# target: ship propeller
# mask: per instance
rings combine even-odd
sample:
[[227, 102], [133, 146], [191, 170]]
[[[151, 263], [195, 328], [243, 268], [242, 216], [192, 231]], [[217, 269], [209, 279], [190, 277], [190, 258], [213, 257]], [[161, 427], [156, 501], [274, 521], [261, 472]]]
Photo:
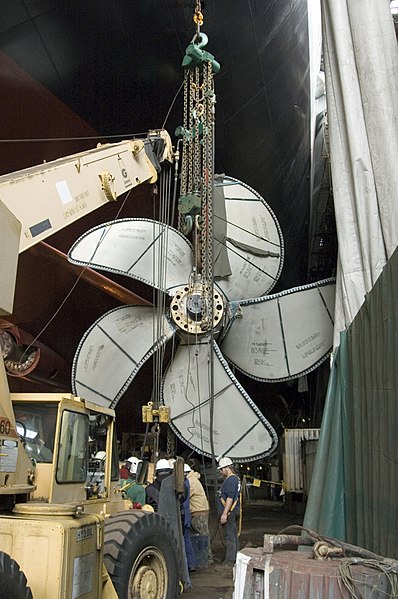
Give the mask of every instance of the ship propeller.
[[164, 310], [145, 306], [121, 306], [103, 315], [86, 332], [78, 346], [72, 367], [72, 385], [74, 393], [100, 405], [114, 408], [143, 364], [172, 340], [172, 356], [162, 380], [161, 399], [171, 410], [171, 428], [189, 447], [206, 456], [228, 455], [236, 461], [252, 461], [273, 453], [277, 445], [277, 436], [272, 426], [243, 388], [234, 373], [236, 369], [258, 381], [271, 382], [291, 380], [312, 371], [327, 357], [332, 347], [335, 281], [330, 279], [273, 294], [269, 293], [277, 282], [283, 265], [283, 237], [276, 217], [264, 199], [242, 182], [227, 176], [218, 176], [216, 180], [214, 211], [213, 280], [210, 284], [194, 269], [194, 251], [187, 238], [171, 226], [149, 219], [122, 219], [106, 223], [88, 231], [72, 246], [68, 258], [75, 264], [127, 276], [152, 286], [168, 299]]

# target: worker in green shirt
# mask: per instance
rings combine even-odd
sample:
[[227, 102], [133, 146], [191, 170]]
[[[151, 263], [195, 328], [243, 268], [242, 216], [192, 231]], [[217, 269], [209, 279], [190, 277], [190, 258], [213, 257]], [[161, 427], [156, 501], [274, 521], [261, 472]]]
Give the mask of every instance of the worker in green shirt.
[[122, 489], [123, 496], [128, 499], [132, 500], [133, 507], [140, 508], [146, 503], [145, 498], [145, 488], [140, 484], [136, 482], [136, 476], [137, 472], [138, 464], [143, 461], [134, 456], [132, 456], [126, 461], [126, 465], [129, 470], [128, 478], [121, 481]]

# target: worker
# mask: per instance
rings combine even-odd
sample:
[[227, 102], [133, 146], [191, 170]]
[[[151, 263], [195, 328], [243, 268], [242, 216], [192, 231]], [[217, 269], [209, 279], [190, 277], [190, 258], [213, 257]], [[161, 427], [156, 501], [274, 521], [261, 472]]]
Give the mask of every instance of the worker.
[[137, 470], [138, 466], [143, 461], [132, 455], [126, 462], [126, 467], [129, 467], [129, 477], [125, 480], [122, 481], [122, 492], [125, 497], [131, 500], [134, 508], [140, 509], [146, 502], [146, 495], [144, 487], [138, 483], [136, 481]]
[[208, 541], [208, 549], [207, 554], [208, 560], [208, 564], [212, 564], [214, 560], [212, 554], [209, 527], [209, 503], [204, 488], [200, 481], [200, 473], [192, 470], [188, 464], [184, 464], [184, 469], [187, 473], [187, 478], [190, 485], [190, 510], [192, 519], [191, 524], [191, 528], [195, 533], [207, 537]]
[[184, 494], [181, 505], [181, 514], [183, 531], [185, 550], [189, 572], [192, 572], [196, 570], [196, 557], [191, 538], [191, 528], [192, 518], [190, 510], [190, 484], [188, 478], [188, 474], [191, 469], [188, 464], [184, 464]]
[[[192, 543], [190, 534], [191, 526], [191, 516], [189, 506], [189, 483], [187, 479], [187, 475], [186, 464], [184, 464], [184, 493], [180, 495], [179, 502], [180, 500], [180, 507], [181, 525], [184, 543], [184, 550], [183, 554], [188, 572], [187, 573], [188, 578], [187, 581], [188, 589], [192, 588], [191, 581], [188, 573], [196, 570], [196, 555]], [[176, 459], [172, 457], [169, 461], [170, 470], [173, 472]]]
[[120, 466], [119, 473], [119, 477], [120, 481], [123, 481], [128, 479], [130, 474], [130, 463], [131, 462], [127, 461], [131, 459], [129, 458], [126, 462], [121, 464]]
[[95, 460], [101, 464], [101, 469], [104, 466], [106, 458], [106, 452], [102, 450], [98, 451], [97, 451], [93, 458]]
[[146, 503], [153, 507], [154, 511], [158, 511], [159, 500], [161, 484], [164, 479], [171, 474], [171, 468], [168, 459], [159, 459], [155, 467], [155, 478], [153, 482], [146, 487], [145, 491], [146, 499]]
[[95, 454], [89, 461], [89, 468], [87, 480], [87, 485], [88, 497], [97, 496], [105, 492], [105, 474], [106, 456], [106, 452], [102, 450], [98, 450]]
[[239, 478], [235, 473], [232, 461], [229, 457], [220, 457], [217, 468], [224, 478], [219, 494], [217, 504], [219, 517], [223, 532], [226, 549], [224, 564], [220, 567], [228, 569], [234, 566], [239, 545], [238, 536], [238, 528], [241, 512], [241, 482]]

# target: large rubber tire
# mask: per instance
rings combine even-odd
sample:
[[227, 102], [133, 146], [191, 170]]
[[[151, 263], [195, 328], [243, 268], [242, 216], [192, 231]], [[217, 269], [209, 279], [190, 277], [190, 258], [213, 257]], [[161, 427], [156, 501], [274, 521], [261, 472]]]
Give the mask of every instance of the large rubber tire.
[[179, 594], [179, 571], [177, 553], [177, 541], [168, 521], [157, 513], [146, 513], [140, 510], [130, 510], [110, 517], [105, 523], [104, 562], [118, 595], [119, 599], [175, 599]]
[[27, 581], [26, 577], [15, 560], [14, 560], [7, 554], [0, 551], [0, 599], [32, 599], [32, 594], [30, 589], [27, 585]]

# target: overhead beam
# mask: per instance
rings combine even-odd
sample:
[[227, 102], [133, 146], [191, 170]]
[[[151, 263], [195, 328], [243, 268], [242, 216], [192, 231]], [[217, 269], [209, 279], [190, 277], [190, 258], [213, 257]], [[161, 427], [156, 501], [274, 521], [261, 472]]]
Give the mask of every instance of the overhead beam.
[[72, 273], [94, 287], [100, 290], [124, 304], [145, 305], [152, 306], [152, 303], [143, 298], [101, 274], [89, 268], [83, 268], [72, 264], [67, 260], [67, 255], [45, 242], [41, 242], [29, 250], [39, 257], [41, 256], [52, 260], [58, 263], [60, 267]]

